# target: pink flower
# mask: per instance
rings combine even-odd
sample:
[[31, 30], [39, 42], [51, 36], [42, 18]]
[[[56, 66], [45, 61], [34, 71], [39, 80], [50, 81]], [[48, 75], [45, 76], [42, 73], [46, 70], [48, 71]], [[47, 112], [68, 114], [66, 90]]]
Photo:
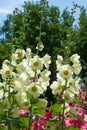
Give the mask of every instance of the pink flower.
[[35, 121], [36, 120], [32, 120], [32, 130], [45, 130], [45, 128], [46, 122], [43, 120], [42, 119]]
[[32, 130], [38, 130], [38, 127], [37, 122], [34, 122], [32, 126]]
[[80, 128], [80, 130], [87, 130], [87, 122], [84, 123], [83, 122]]
[[78, 108], [76, 114], [78, 116], [82, 118], [84, 118], [85, 113], [84, 109], [83, 109], [79, 107]]
[[74, 128], [80, 128], [82, 124], [82, 121], [78, 119], [74, 119], [73, 122], [74, 126], [73, 124]]
[[52, 112], [50, 111], [46, 112], [45, 113], [44, 119], [47, 120], [51, 119], [52, 117]]
[[65, 127], [68, 128], [69, 128], [69, 127], [74, 125], [74, 122], [72, 118], [70, 117], [68, 117], [64, 119]]
[[64, 119], [65, 127], [68, 128], [71, 126], [73, 126], [75, 128], [80, 128], [83, 123], [83, 122], [78, 119], [74, 119], [70, 117], [68, 117]]
[[30, 111], [26, 109], [19, 108], [20, 115], [18, 116], [22, 117], [26, 117], [26, 114]]
[[52, 112], [50, 111], [46, 112], [45, 111], [45, 116], [41, 117], [40, 118], [40, 119], [36, 121], [37, 120], [32, 120], [32, 130], [45, 130], [46, 125], [46, 121], [52, 118]]
[[87, 122], [87, 115], [84, 115], [84, 121]]
[[87, 103], [87, 96], [86, 94], [84, 98], [85, 100]]

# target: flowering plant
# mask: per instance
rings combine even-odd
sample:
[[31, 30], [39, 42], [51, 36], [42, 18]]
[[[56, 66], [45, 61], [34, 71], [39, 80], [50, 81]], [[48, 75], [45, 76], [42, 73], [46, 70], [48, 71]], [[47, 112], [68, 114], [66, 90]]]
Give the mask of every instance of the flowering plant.
[[[80, 62], [80, 56], [76, 54], [72, 55], [70, 58], [71, 63], [69, 64], [64, 64], [64, 61], [62, 56], [58, 55], [57, 58], [56, 62], [57, 70], [56, 80], [52, 82], [51, 86], [50, 83], [50, 77], [51, 71], [50, 73], [49, 67], [51, 63], [51, 57], [47, 54], [46, 53], [43, 57], [39, 57], [37, 54], [35, 55], [32, 53], [30, 48], [27, 48], [26, 51], [22, 49], [17, 49], [11, 56], [11, 60], [4, 60], [2, 64], [2, 67], [0, 71], [1, 78], [0, 87], [0, 130], [54, 130], [63, 130], [67, 129], [72, 130], [73, 128], [77, 130], [78, 129], [82, 130], [84, 128], [82, 127], [87, 128], [87, 117], [85, 113], [85, 110], [79, 105], [77, 103], [75, 99], [79, 93], [79, 88], [80, 90], [79, 84], [80, 80], [79, 76], [78, 76], [82, 68]], [[48, 102], [45, 97], [44, 94], [47, 89], [48, 85], [52, 91], [53, 96], [54, 95], [56, 99], [56, 103], [52, 105], [49, 107], [47, 107]], [[40, 46], [40, 50], [42, 50], [41, 48]], [[37, 49], [39, 48], [38, 46]]]

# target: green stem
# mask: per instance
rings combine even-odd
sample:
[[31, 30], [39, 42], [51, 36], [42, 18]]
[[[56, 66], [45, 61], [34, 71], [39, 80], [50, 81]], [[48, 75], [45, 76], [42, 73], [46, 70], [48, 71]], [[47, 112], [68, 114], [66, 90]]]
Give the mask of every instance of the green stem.
[[32, 113], [32, 103], [31, 101], [31, 106], [29, 110], [30, 111], [29, 115], [30, 113], [29, 118], [29, 123], [28, 130], [31, 130], [31, 125]]
[[60, 130], [64, 130], [64, 117], [65, 105], [65, 100], [63, 104], [63, 108], [62, 119], [62, 129]]

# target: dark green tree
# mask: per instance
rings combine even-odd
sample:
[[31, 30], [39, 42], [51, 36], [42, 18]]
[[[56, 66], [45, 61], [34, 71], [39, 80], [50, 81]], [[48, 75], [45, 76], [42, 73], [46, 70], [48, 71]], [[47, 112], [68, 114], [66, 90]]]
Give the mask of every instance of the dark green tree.
[[[81, 57], [82, 63], [84, 63], [83, 66], [86, 66], [87, 59], [87, 55], [85, 53], [87, 46], [87, 42], [86, 44], [87, 38], [87, 18], [86, 11], [83, 9], [81, 9], [81, 13], [80, 15], [79, 22], [78, 26], [73, 26], [74, 21], [74, 17], [73, 14], [75, 13], [75, 9], [79, 6], [78, 5], [74, 5], [74, 7], [70, 13], [67, 8], [63, 11], [61, 15], [60, 14], [59, 8], [55, 6], [49, 6], [49, 3], [46, 1], [48, 0], [39, 0], [41, 1], [33, 2], [29, 2], [31, 1], [25, 2], [24, 3], [22, 11], [17, 8], [15, 8], [12, 15], [8, 15], [6, 21], [5, 19], [4, 24], [0, 30], [1, 34], [3, 37], [4, 38], [0, 40], [3, 45], [5, 45], [5, 43], [10, 43], [11, 47], [16, 48], [20, 47], [25, 49], [28, 47], [30, 47], [34, 53], [37, 45], [37, 43], [43, 42], [45, 49], [41, 52], [40, 53], [41, 56], [46, 53], [48, 53], [51, 57], [52, 55], [52, 63], [51, 67], [52, 75], [51, 80], [54, 79], [56, 73], [55, 70], [55, 63], [56, 57], [58, 54], [63, 55], [67, 62], [69, 57], [70, 56], [74, 53], [77, 53], [82, 56]], [[85, 74], [85, 72], [83, 75], [84, 78]]]
[[87, 52], [86, 54], [87, 48], [87, 18], [86, 9], [82, 8], [81, 11], [79, 19], [79, 24], [78, 39], [78, 49], [77, 47], [79, 55], [81, 56], [83, 69], [82, 70], [82, 77], [85, 77], [87, 80], [87, 72], [86, 74], [87, 70]]

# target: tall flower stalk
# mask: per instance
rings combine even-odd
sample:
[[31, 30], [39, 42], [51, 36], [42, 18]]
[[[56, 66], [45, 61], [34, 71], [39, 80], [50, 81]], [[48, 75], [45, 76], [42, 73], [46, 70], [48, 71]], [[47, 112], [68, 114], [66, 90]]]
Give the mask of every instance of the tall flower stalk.
[[62, 129], [60, 130], [64, 130], [64, 117], [65, 105], [65, 100], [63, 104], [62, 116]]
[[[44, 94], [47, 89], [47, 88], [50, 84], [50, 87], [54, 96], [57, 97], [59, 103], [59, 101], [58, 96], [59, 98], [60, 95], [63, 102], [60, 106], [58, 106], [60, 109], [59, 113], [55, 113], [58, 114], [60, 113], [60, 117], [56, 116], [53, 120], [58, 119], [56, 120], [60, 119], [59, 124], [60, 125], [61, 123], [61, 130], [65, 130], [65, 113], [67, 110], [67, 106], [74, 101], [76, 93], [77, 94], [78, 94], [78, 90], [79, 82], [80, 81], [79, 76], [78, 76], [81, 70], [81, 65], [79, 59], [80, 57], [76, 54], [72, 55], [70, 58], [70, 64], [64, 64], [64, 60], [63, 57], [58, 55], [57, 58], [56, 62], [57, 68], [56, 80], [52, 82], [51, 86], [50, 83], [50, 76], [51, 72], [50, 72], [49, 68], [51, 61], [51, 57], [47, 54], [46, 54], [42, 57], [40, 57], [37, 53], [36, 55], [32, 53], [30, 47], [25, 50], [21, 49], [17, 49], [11, 56], [11, 61], [7, 60], [3, 61], [2, 65], [2, 69], [0, 70], [0, 74], [2, 78], [2, 80], [0, 83], [0, 118], [1, 122], [0, 127], [2, 128], [6, 126], [4, 125], [8, 125], [8, 129], [22, 129], [24, 130], [27, 126], [28, 130], [31, 130], [32, 126], [32, 130], [36, 130], [40, 128], [40, 129], [44, 130], [46, 128], [47, 122], [49, 119], [50, 121], [52, 117], [52, 113], [49, 109], [43, 116], [43, 111], [46, 110], [47, 102], [46, 97], [44, 97]], [[26, 119], [22, 120], [21, 118], [28, 118], [27, 122], [26, 124]], [[38, 49], [42, 49], [44, 47], [40, 46], [41, 48], [36, 48]], [[58, 128], [60, 128], [59, 125]], [[40, 32], [41, 34], [41, 29]], [[41, 113], [42, 115], [39, 114]]]
[[32, 113], [32, 104], [29, 110], [29, 123], [28, 130], [31, 130], [31, 125]]
[[56, 62], [57, 68], [57, 79], [54, 81], [53, 82], [50, 87], [52, 90], [53, 95], [57, 96], [62, 95], [62, 100], [63, 100], [61, 113], [62, 117], [60, 118], [62, 118], [61, 123], [62, 125], [61, 130], [64, 130], [64, 126], [65, 112], [66, 109], [68, 104], [73, 102], [75, 98], [76, 94], [78, 94], [78, 89], [80, 78], [78, 76], [81, 70], [81, 65], [79, 59], [80, 57], [76, 54], [75, 54], [71, 56], [70, 59], [71, 62], [73, 62], [69, 64], [71, 65], [67, 64], [64, 64], [64, 60], [62, 56], [58, 55], [57, 58]]

